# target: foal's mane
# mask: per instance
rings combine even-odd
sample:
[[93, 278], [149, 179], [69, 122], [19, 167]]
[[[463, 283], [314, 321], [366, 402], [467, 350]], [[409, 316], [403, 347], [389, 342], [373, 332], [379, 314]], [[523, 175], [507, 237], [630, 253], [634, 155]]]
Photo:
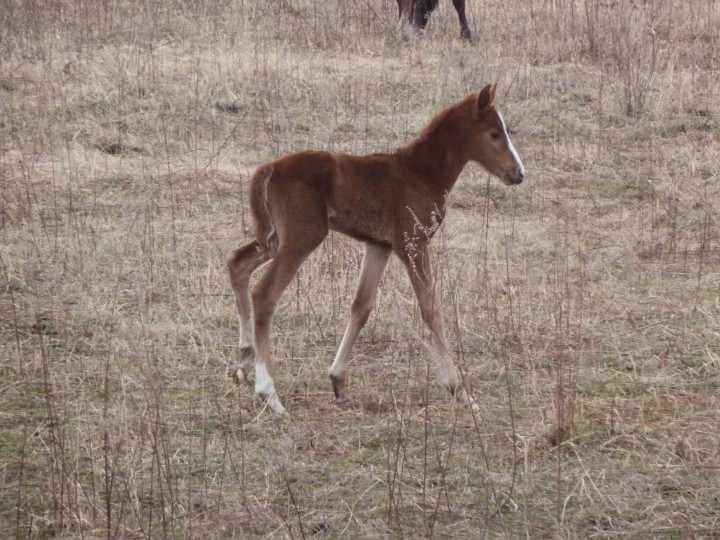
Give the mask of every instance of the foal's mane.
[[425, 126], [417, 136], [400, 147], [395, 152], [395, 154], [408, 154], [412, 153], [425, 143], [432, 139], [434, 135], [445, 127], [449, 121], [453, 113], [460, 108], [464, 107], [469, 98], [477, 99], [477, 94], [468, 94], [465, 99], [458, 103], [452, 104], [448, 106], [436, 114]]

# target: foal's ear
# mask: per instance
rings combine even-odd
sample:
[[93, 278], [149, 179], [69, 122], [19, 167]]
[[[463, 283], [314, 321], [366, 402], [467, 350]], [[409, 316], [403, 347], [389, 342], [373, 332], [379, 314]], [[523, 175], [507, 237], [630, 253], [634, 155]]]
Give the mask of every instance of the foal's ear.
[[480, 91], [478, 99], [478, 113], [483, 114], [489, 106], [493, 105], [496, 88], [497, 83], [487, 85], [487, 86]]

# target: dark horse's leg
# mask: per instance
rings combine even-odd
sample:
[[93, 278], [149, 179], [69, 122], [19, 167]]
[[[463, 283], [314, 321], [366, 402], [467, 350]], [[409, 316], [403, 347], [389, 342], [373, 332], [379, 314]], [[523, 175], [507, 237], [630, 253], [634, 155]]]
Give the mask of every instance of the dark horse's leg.
[[409, 12], [412, 8], [412, 0], [397, 0], [398, 7], [399, 13], [399, 17], [402, 18], [404, 14]]
[[[439, 0], [397, 0], [400, 18], [406, 17], [415, 30], [424, 29], [427, 24], [431, 14], [437, 6]], [[471, 40], [471, 32], [468, 25], [465, 10], [465, 0], [453, 0], [453, 4], [457, 12], [461, 28], [461, 37], [466, 40]]]
[[424, 29], [432, 12], [436, 7], [439, 0], [397, 0], [400, 18], [406, 18], [413, 28], [417, 30]]
[[428, 22], [432, 12], [436, 7], [439, 0], [415, 0], [414, 5], [414, 9], [412, 15], [412, 24], [415, 29], [424, 29]]
[[461, 27], [461, 37], [466, 40], [471, 40], [471, 32], [468, 25], [466, 16], [465, 11], [465, 0], [453, 0], [453, 4], [458, 14], [459, 19]]

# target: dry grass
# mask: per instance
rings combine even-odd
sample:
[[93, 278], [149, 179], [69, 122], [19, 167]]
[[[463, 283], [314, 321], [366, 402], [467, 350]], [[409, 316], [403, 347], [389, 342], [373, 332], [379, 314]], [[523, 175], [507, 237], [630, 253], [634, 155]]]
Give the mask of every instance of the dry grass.
[[[122, 0], [55, 2], [4, 2], [0, 8], [0, 366], [0, 528], [4, 537], [415, 538], [672, 536], [701, 538], [720, 535], [720, 225], [718, 218], [720, 163], [720, 4], [712, 1], [468, 1], [475, 43], [461, 43], [450, 2], [442, 2], [424, 37], [399, 39], [392, 0], [130, 2]], [[245, 191], [248, 175], [258, 163], [307, 146], [359, 153], [390, 150], [414, 135], [436, 110], [491, 81], [499, 81], [499, 100], [529, 174], [522, 187], [507, 190], [471, 164], [451, 197], [452, 212], [433, 243], [451, 340], [482, 409], [476, 417], [454, 405], [432, 381], [426, 331], [400, 265], [391, 262], [376, 307], [356, 349], [348, 407], [333, 407], [327, 370], [344, 328], [361, 258], [361, 246], [335, 234], [312, 256], [284, 297], [274, 323], [275, 380], [291, 416], [277, 419], [227, 376], [236, 359], [236, 316], [224, 269], [224, 254], [250, 237]]]

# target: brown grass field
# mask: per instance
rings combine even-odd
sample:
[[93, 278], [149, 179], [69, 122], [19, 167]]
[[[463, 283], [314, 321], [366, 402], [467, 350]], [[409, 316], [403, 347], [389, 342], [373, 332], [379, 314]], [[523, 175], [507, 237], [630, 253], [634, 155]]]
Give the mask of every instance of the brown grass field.
[[[442, 0], [423, 36], [398, 31], [395, 0], [5, 1], [0, 5], [0, 537], [5, 538], [720, 538], [720, 2], [713, 0], [467, 0], [474, 42], [464, 43], [450, 0]], [[347, 405], [335, 406], [327, 372], [347, 321], [363, 245], [333, 233], [305, 264], [278, 306], [273, 326], [274, 377], [289, 416], [271, 415], [248, 387], [237, 387], [228, 376], [238, 359], [237, 316], [225, 269], [226, 253], [252, 238], [246, 188], [254, 167], [283, 154], [309, 148], [361, 153], [392, 150], [416, 134], [436, 111], [497, 80], [498, 101], [528, 173], [524, 184], [509, 189], [470, 163], [451, 196], [448, 217], [432, 243], [450, 340], [481, 409], [476, 413], [454, 403], [434, 381], [428, 335], [402, 265], [393, 260], [382, 282], [375, 309], [355, 348]]]

